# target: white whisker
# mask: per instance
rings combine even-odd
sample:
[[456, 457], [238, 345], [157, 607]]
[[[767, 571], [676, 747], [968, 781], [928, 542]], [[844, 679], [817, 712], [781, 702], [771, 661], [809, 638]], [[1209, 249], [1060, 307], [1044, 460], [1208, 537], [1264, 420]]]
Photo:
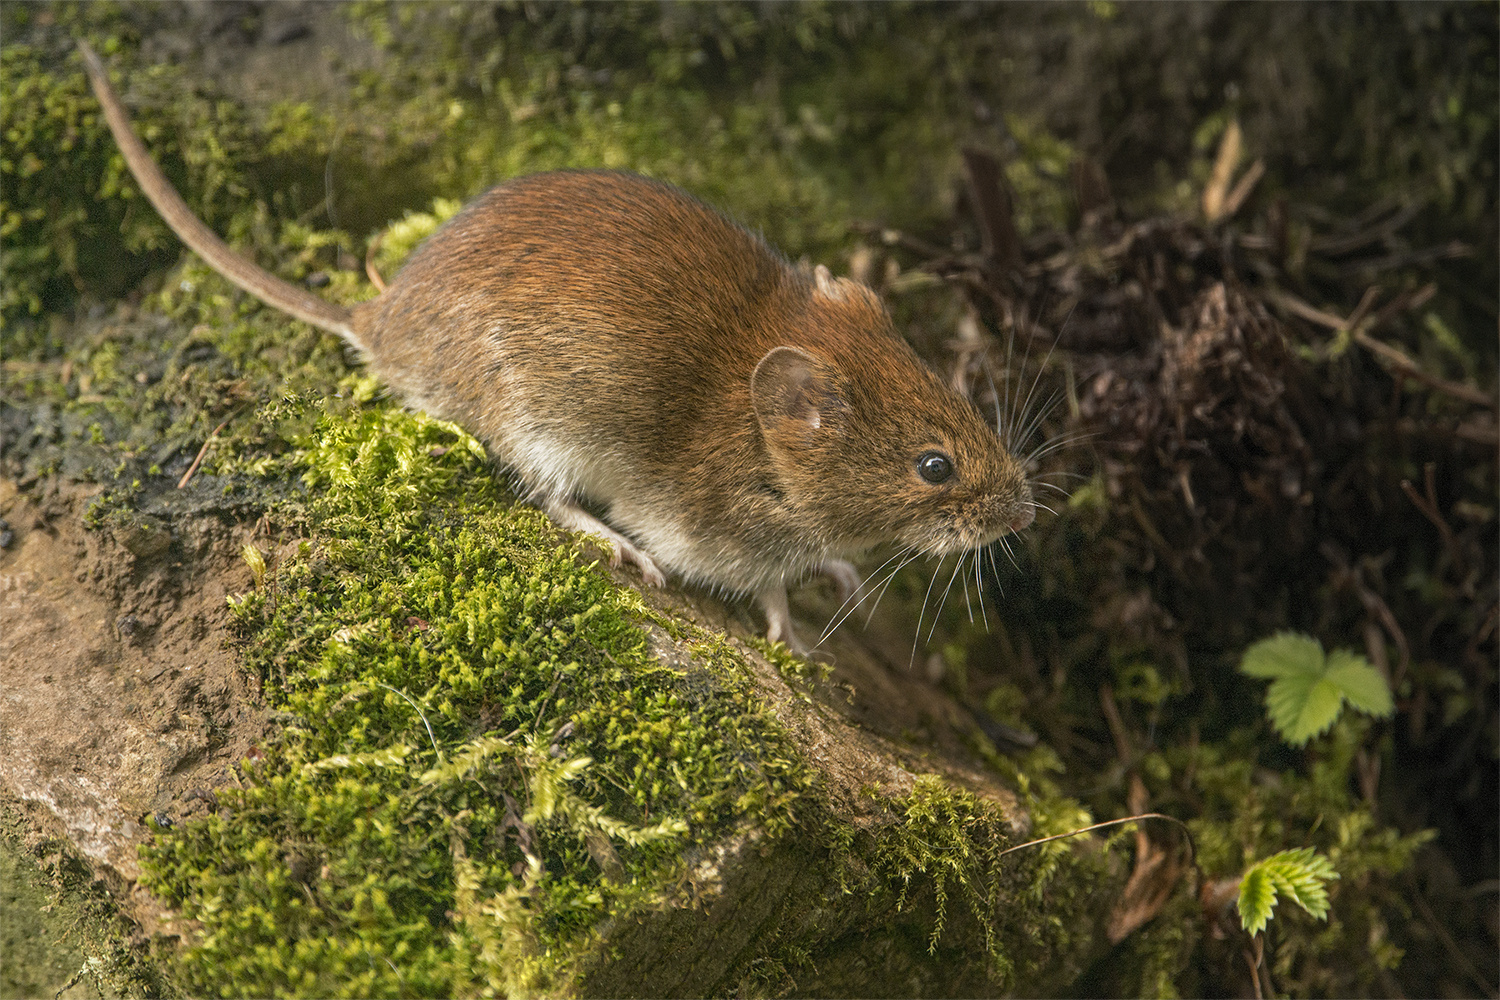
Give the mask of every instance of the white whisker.
[[1053, 343], [1043, 361], [1040, 365], [1025, 398], [1020, 411], [1020, 416], [1017, 422], [1029, 427], [1034, 421], [1030, 419], [1031, 403], [1042, 376], [1051, 357], [1056, 348], [1056, 339]]
[[989, 386], [991, 399], [995, 408], [995, 427], [997, 436], [1005, 447], [1007, 451], [1011, 451], [1011, 442], [1004, 433], [1002, 426], [1002, 407], [1000, 394], [992, 374], [988, 358], [981, 354], [980, 361]]
[[[961, 577], [963, 586], [966, 608], [970, 624], [974, 622], [972, 611], [972, 605], [970, 598], [967, 581], [968, 577], [967, 572], [964, 572]], [[964, 554], [960, 556], [958, 567], [961, 569], [968, 554]]]
[[936, 626], [949, 594], [963, 564], [963, 559], [961, 555], [956, 562], [954, 570], [935, 610], [927, 638], [930, 642]]
[[914, 664], [917, 647], [921, 641], [920, 627], [925, 617], [925, 610], [943, 560], [940, 559], [935, 567], [920, 610], [912, 651], [908, 666], [909, 670]]
[[1006, 363], [1006, 374], [1003, 382], [1005, 389], [1005, 405], [1003, 411], [1006, 430], [1000, 431], [1001, 410], [997, 405], [997, 432], [1001, 437], [1007, 451], [1013, 452], [1015, 443], [1010, 432], [1014, 427], [1014, 403], [1011, 392], [1011, 375], [1014, 362], [1015, 324], [1013, 316], [1007, 334], [1005, 365]]
[[1081, 443], [1094, 435], [1090, 434], [1071, 433], [1056, 436], [1047, 440], [1027, 454], [1024, 459], [1024, 464], [1032, 464], [1044, 456], [1060, 449]]
[[973, 555], [974, 573], [976, 590], [979, 606], [987, 635], [990, 630], [985, 609], [982, 582], [981, 550], [975, 549]]
[[1034, 432], [1050, 415], [1060, 401], [1059, 393], [1053, 392], [1040, 406], [1035, 414], [1025, 419], [1024, 425], [1017, 436], [1019, 442], [1025, 442]]
[[1041, 482], [1046, 481], [1048, 477], [1057, 477], [1085, 481], [1090, 480], [1091, 476], [1071, 470], [1054, 468], [1037, 474], [1032, 481]]
[[1001, 538], [999, 541], [1007, 557], [1019, 573], [1021, 570], [1010, 547], [1008, 538]]
[[985, 552], [990, 564], [997, 588], [1002, 598], [1004, 595], [999, 563], [996, 558], [993, 545], [986, 548]]
[[1065, 498], [1071, 496], [1070, 492], [1055, 484], [1039, 480], [1034, 480], [1031, 485], [1034, 487], [1042, 487], [1047, 488], [1056, 492]]
[[880, 603], [890, 584], [898, 573], [922, 554], [914, 550], [909, 556], [889, 574], [876, 595], [874, 603], [863, 627], [868, 628]]
[[870, 594], [866, 589], [870, 581], [888, 565], [900, 556], [899, 551], [883, 563], [869, 574], [830, 617], [831, 624], [826, 627], [819, 640], [819, 644], [826, 639], [843, 619], [838, 616], [848, 608], [851, 613]]

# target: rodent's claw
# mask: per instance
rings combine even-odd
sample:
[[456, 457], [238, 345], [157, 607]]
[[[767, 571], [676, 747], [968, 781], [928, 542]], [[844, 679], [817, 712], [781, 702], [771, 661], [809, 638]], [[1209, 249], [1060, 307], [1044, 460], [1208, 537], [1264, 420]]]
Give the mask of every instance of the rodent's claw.
[[644, 581], [647, 585], [657, 588], [664, 586], [666, 581], [664, 573], [659, 569], [651, 558], [632, 543], [617, 534], [612, 533], [608, 540], [614, 546], [610, 558], [610, 565], [617, 568], [624, 564], [631, 564], [640, 569]]
[[641, 572], [645, 583], [653, 587], [661, 587], [665, 585], [666, 579], [664, 574], [647, 555], [632, 546], [630, 555], [626, 558], [637, 565]]
[[595, 536], [608, 544], [610, 565], [617, 568], [627, 562], [635, 565], [640, 569], [645, 582], [651, 587], [662, 587], [666, 581], [665, 576], [651, 558], [626, 538], [589, 513], [569, 498], [547, 498], [540, 503], [544, 511], [560, 527]]

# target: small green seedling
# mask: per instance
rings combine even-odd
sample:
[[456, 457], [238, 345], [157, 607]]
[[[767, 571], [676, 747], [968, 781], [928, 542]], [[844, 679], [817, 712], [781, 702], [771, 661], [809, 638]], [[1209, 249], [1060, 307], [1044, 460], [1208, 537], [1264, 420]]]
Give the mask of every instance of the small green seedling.
[[1326, 920], [1329, 904], [1326, 883], [1340, 878], [1328, 858], [1318, 854], [1309, 846], [1280, 852], [1253, 864], [1243, 875], [1237, 904], [1243, 928], [1252, 935], [1262, 931], [1273, 914], [1279, 893], [1290, 898], [1317, 920]]
[[1389, 717], [1395, 709], [1387, 680], [1362, 657], [1347, 650], [1336, 650], [1326, 656], [1320, 642], [1308, 636], [1285, 632], [1255, 643], [1245, 652], [1239, 669], [1248, 676], [1272, 680], [1266, 696], [1267, 713], [1275, 729], [1289, 743], [1300, 747], [1329, 728], [1340, 715], [1345, 701], [1360, 711], [1376, 717]]

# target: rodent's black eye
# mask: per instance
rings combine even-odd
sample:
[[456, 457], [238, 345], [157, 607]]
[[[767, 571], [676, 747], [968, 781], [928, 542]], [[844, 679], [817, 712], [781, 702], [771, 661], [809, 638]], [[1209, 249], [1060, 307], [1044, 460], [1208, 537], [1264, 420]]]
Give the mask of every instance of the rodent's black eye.
[[954, 472], [951, 458], [939, 451], [929, 451], [920, 455], [917, 459], [917, 469], [921, 477], [927, 482], [933, 484], [939, 484], [949, 479]]

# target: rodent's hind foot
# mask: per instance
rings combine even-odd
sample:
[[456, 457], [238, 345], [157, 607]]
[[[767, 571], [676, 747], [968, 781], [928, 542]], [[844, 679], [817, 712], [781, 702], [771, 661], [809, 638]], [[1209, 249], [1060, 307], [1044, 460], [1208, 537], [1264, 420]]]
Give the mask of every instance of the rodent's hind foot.
[[633, 564], [640, 570], [645, 583], [656, 589], [665, 586], [666, 578], [664, 574], [649, 556], [632, 543], [617, 534], [609, 539], [615, 547], [610, 559], [611, 566], [617, 567], [624, 563]]
[[768, 624], [766, 637], [769, 642], [784, 642], [793, 653], [805, 658], [810, 655], [810, 649], [799, 640], [793, 627], [789, 610], [786, 591], [784, 585], [773, 585], [757, 594], [757, 598], [765, 612]]
[[629, 540], [589, 513], [571, 499], [547, 498], [541, 504], [544, 512], [560, 527], [589, 534], [610, 544], [609, 564], [615, 568], [627, 562], [639, 568], [645, 583], [653, 587], [665, 586], [666, 577], [650, 557]]
[[660, 588], [665, 586], [666, 578], [664, 574], [648, 556], [633, 545], [629, 545], [630, 559], [641, 571], [644, 582], [653, 587]]

